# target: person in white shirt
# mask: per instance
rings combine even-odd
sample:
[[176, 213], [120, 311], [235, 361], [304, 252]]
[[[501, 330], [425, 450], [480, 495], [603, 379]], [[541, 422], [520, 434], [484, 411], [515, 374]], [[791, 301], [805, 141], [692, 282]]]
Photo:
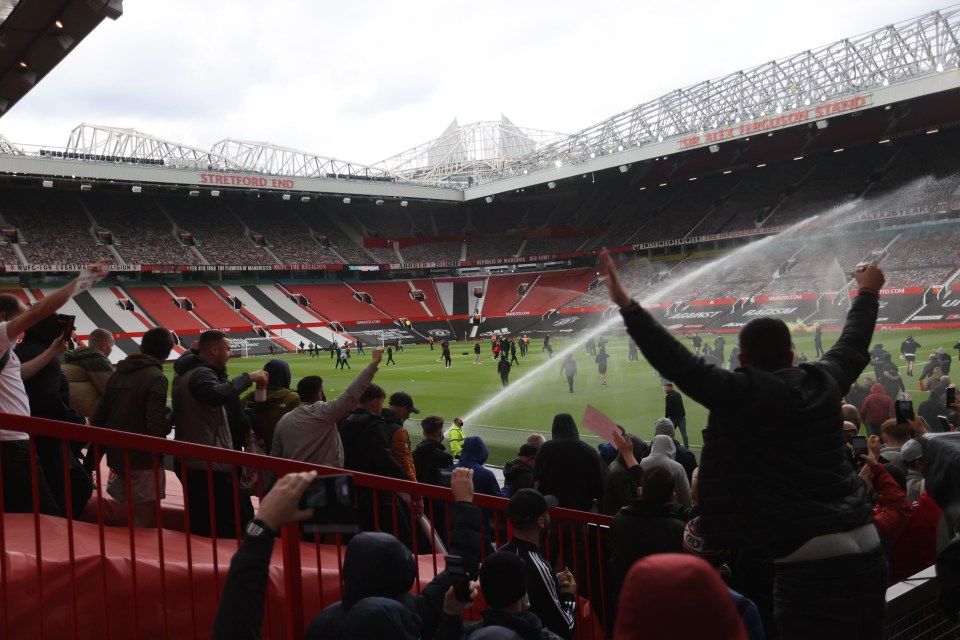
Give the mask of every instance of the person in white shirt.
[[[23, 381], [28, 379], [68, 348], [68, 341], [62, 338], [55, 341], [39, 356], [22, 365], [13, 349], [20, 335], [35, 323], [55, 312], [71, 298], [104, 278], [108, 272], [104, 263], [95, 263], [85, 270], [73, 281], [28, 307], [16, 295], [0, 294], [0, 412], [20, 416], [30, 416], [31, 412]], [[3, 511], [15, 513], [33, 513], [33, 495], [29, 435], [21, 431], [0, 428], [0, 465], [2, 469], [3, 495]], [[63, 515], [63, 511], [51, 494], [41, 468], [37, 465], [38, 472], [37, 483], [40, 513], [50, 515]]]

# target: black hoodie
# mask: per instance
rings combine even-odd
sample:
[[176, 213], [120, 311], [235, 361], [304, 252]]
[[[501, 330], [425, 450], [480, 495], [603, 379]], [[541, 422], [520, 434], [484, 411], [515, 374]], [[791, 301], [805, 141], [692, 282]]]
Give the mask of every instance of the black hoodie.
[[585, 511], [593, 510], [595, 500], [599, 506], [602, 502], [605, 486], [605, 469], [596, 450], [580, 439], [576, 423], [570, 414], [563, 413], [555, 415], [552, 428], [552, 439], [546, 442], [539, 448], [533, 472], [533, 484], [543, 494], [556, 496], [561, 507]]

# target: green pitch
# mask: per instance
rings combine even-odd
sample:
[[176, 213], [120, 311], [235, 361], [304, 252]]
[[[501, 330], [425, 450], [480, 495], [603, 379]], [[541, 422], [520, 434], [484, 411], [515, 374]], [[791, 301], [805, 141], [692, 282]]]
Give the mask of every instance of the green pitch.
[[[587, 403], [596, 406], [628, 431], [648, 440], [653, 436], [653, 422], [663, 414], [664, 402], [660, 379], [641, 356], [639, 362], [627, 362], [628, 348], [626, 337], [614, 337], [608, 344], [609, 361], [606, 387], [602, 386], [594, 359], [586, 355], [582, 340], [555, 339], [553, 359], [540, 352], [540, 343], [531, 341], [529, 353], [510, 373], [510, 387], [503, 389], [488, 343], [481, 343], [481, 365], [474, 365], [472, 343], [452, 343], [453, 367], [445, 370], [438, 347], [431, 351], [427, 345], [409, 346], [393, 356], [397, 365], [381, 366], [374, 380], [389, 393], [402, 390], [411, 394], [422, 414], [406, 422], [414, 445], [420, 441], [419, 419], [432, 414], [442, 415], [449, 426], [455, 416], [467, 417], [466, 434], [481, 436], [490, 450], [490, 463], [499, 465], [515, 457], [516, 451], [530, 433], [539, 431], [549, 439], [553, 415], [564, 412], [572, 414], [579, 424]], [[953, 346], [960, 337], [960, 331], [932, 330], [923, 332], [889, 331], [875, 333], [874, 342], [881, 342], [901, 367], [907, 389], [917, 404], [928, 396], [920, 392], [915, 378], [905, 377], [905, 363], [899, 359], [899, 344], [910, 333], [923, 347], [918, 353], [916, 376], [932, 350], [940, 346], [956, 357]], [[335, 397], [369, 361], [369, 348], [366, 355], [350, 358], [351, 371], [334, 370], [333, 361], [325, 351], [318, 359], [305, 355], [282, 356], [290, 365], [294, 384], [305, 375], [322, 376], [328, 397]], [[685, 396], [689, 442], [697, 453], [702, 440], [700, 432], [706, 423], [706, 410]], [[560, 371], [561, 353], [571, 345], [578, 368], [573, 395]], [[230, 361], [227, 372], [232, 375], [261, 368], [268, 358], [237, 359]], [[815, 353], [812, 334], [795, 334], [796, 349], [811, 358]], [[824, 348], [829, 349], [839, 333], [823, 333]], [[581, 437], [595, 445], [601, 441], [581, 427]], [[736, 340], [732, 334], [725, 334], [727, 355]], [[706, 344], [712, 344], [715, 335], [701, 334]], [[681, 337], [681, 341], [691, 348], [689, 339]], [[165, 370], [172, 379], [170, 365]]]

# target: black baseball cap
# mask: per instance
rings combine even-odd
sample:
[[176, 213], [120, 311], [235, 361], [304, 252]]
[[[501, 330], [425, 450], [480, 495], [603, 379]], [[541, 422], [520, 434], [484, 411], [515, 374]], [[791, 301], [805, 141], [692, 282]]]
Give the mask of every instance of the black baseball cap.
[[411, 413], [418, 414], [421, 412], [414, 406], [413, 398], [405, 392], [401, 391], [392, 394], [389, 399], [389, 406], [408, 407]]
[[507, 510], [507, 516], [512, 524], [521, 524], [535, 520], [549, 510], [558, 506], [558, 500], [552, 495], [543, 495], [535, 489], [527, 488], [520, 490], [510, 498]]

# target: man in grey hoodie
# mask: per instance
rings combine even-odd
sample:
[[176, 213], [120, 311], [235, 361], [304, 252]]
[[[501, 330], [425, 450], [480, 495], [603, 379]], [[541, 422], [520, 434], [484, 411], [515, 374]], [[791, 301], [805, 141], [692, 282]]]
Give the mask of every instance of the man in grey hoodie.
[[675, 481], [675, 491], [678, 502], [685, 508], [690, 508], [692, 504], [689, 482], [684, 467], [673, 459], [676, 451], [673, 439], [667, 435], [656, 435], [652, 441], [650, 454], [639, 462], [644, 473], [656, 467], [664, 467], [672, 473]]
[[317, 376], [309, 376], [298, 382], [297, 389], [301, 404], [281, 418], [277, 423], [270, 452], [271, 456], [342, 468], [344, 464], [344, 451], [336, 423], [347, 416], [355, 407], [361, 394], [368, 388], [377, 371], [383, 355], [383, 348], [373, 349], [371, 361], [341, 394], [328, 402], [323, 387], [322, 379]]

